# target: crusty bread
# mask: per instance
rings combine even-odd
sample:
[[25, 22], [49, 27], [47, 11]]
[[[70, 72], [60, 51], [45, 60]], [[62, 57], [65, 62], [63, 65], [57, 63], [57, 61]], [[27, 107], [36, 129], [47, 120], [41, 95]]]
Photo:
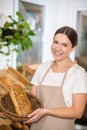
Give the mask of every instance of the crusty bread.
[[32, 110], [30, 102], [27, 96], [22, 87], [18, 84], [14, 84], [12, 88], [11, 86], [10, 95], [10, 97], [12, 101], [15, 108], [16, 113], [21, 116], [27, 116], [30, 112], [31, 114]]
[[8, 67], [8, 70], [7, 70], [9, 74], [13, 76], [14, 78], [18, 80], [26, 86], [31, 85], [32, 85], [30, 81], [26, 78], [18, 71], [12, 67]]
[[13, 85], [13, 81], [10, 77], [2, 76], [4, 77], [0, 77], [0, 82], [4, 88], [5, 87], [7, 90], [8, 88], [8, 92], [10, 90]]

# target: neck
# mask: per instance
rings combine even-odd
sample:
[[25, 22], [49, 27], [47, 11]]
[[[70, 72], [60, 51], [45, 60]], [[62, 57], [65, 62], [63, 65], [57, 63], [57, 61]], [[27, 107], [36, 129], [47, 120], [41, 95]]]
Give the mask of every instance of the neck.
[[72, 64], [74, 62], [69, 58], [66, 59], [61, 61], [55, 61], [55, 64], [59, 67], [67, 66], [68, 65]]
[[52, 69], [54, 72], [64, 72], [69, 69], [69, 68], [75, 64], [75, 62], [74, 62], [69, 58], [66, 59], [61, 61], [54, 61], [54, 63]]

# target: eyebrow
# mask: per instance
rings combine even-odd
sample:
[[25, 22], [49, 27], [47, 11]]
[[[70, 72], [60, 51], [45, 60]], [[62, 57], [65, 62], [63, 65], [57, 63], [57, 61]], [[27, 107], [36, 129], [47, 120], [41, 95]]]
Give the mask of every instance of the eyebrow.
[[[69, 45], [68, 44], [70, 43], [66, 42], [62, 42], [61, 43]], [[55, 39], [53, 39], [53, 41], [57, 41], [59, 44], [59, 41]]]
[[61, 42], [64, 44], [70, 44], [67, 42]]

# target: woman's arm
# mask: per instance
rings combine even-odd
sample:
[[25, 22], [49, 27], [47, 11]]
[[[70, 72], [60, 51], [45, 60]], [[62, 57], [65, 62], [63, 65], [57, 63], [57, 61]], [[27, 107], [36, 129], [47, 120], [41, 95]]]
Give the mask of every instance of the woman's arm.
[[50, 115], [62, 118], [81, 118], [84, 111], [87, 99], [87, 94], [73, 94], [72, 97], [72, 106], [71, 107], [59, 108], [51, 109], [47, 109], [47, 114]]
[[32, 86], [31, 90], [30, 91], [31, 94], [37, 97], [38, 94], [37, 93], [38, 89], [37, 91], [37, 86]]
[[24, 123], [33, 122], [34, 122], [38, 120], [42, 117], [46, 115], [54, 116], [60, 118], [65, 118], [69, 119], [76, 118], [81, 118], [84, 111], [87, 99], [87, 94], [73, 94], [72, 97], [72, 106], [71, 107], [57, 108], [46, 108], [42, 109], [42, 108], [36, 110], [32, 113], [29, 115], [29, 117], [30, 119]]

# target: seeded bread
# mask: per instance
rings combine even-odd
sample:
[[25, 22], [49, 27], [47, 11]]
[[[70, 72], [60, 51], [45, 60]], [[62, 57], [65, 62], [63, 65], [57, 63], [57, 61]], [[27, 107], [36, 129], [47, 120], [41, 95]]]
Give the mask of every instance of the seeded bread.
[[32, 110], [30, 102], [26, 94], [23, 89], [19, 84], [16, 84], [11, 88], [10, 93], [10, 97], [12, 101], [15, 108], [16, 113], [21, 116], [26, 116], [32, 112]]

